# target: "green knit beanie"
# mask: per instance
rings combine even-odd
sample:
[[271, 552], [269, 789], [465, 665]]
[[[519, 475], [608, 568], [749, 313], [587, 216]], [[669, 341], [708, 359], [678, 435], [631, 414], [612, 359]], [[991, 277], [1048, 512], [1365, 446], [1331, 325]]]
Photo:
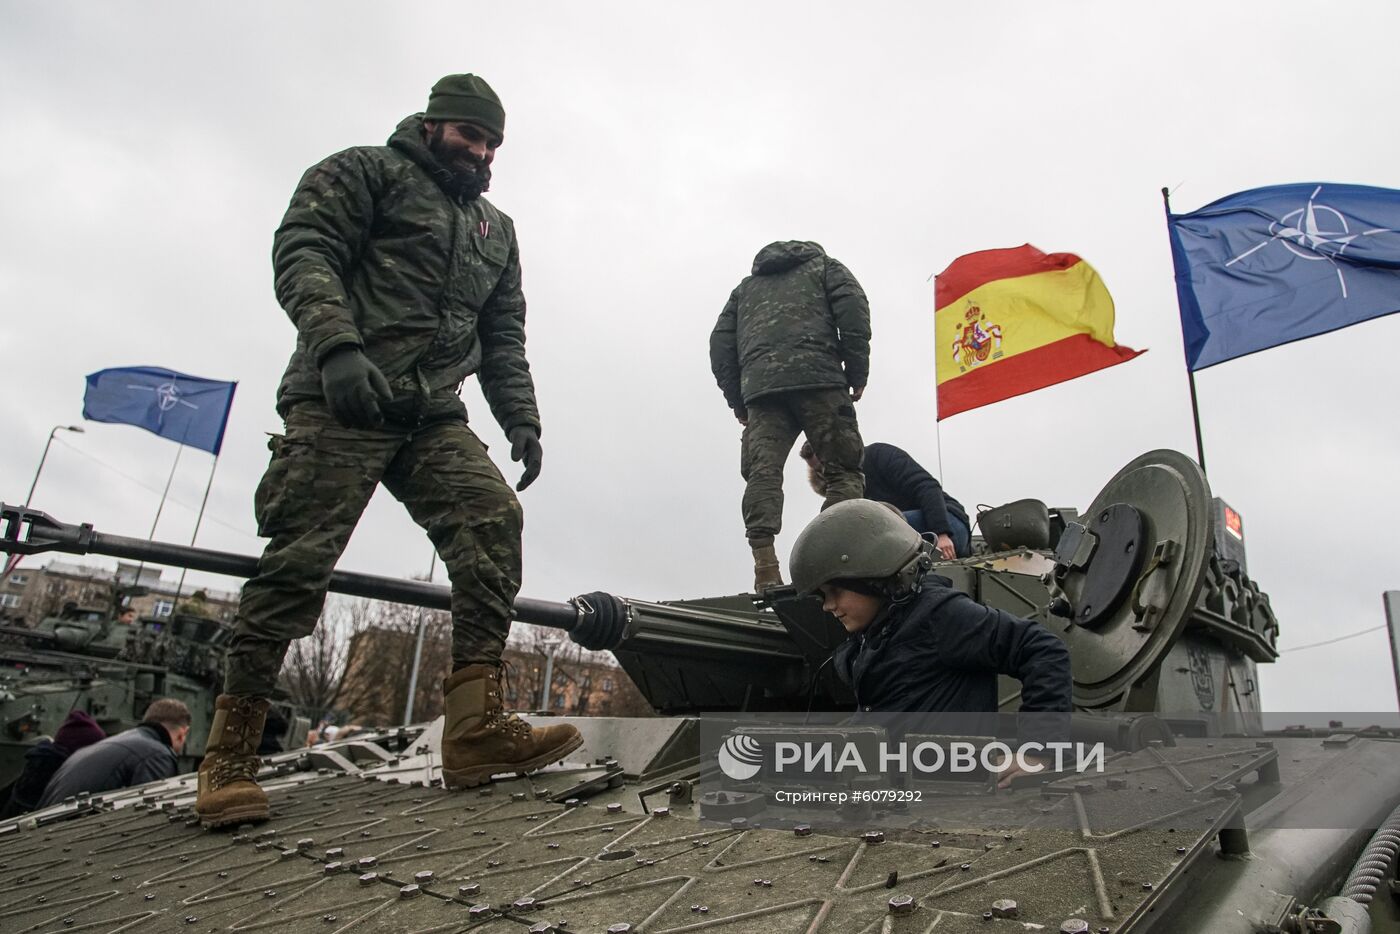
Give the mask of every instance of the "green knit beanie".
[[483, 79], [471, 73], [445, 76], [433, 86], [423, 119], [430, 120], [470, 122], [479, 125], [503, 138], [504, 134], [505, 113], [498, 96]]

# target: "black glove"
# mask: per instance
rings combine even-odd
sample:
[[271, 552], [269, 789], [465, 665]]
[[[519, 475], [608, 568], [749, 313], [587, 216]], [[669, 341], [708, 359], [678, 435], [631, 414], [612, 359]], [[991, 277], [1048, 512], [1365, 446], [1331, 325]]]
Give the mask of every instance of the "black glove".
[[321, 363], [322, 390], [329, 408], [336, 420], [343, 426], [353, 428], [371, 428], [383, 426], [380, 403], [392, 400], [392, 391], [386, 379], [377, 367], [365, 357], [359, 348], [348, 346], [333, 351]]
[[542, 447], [539, 441], [537, 430], [531, 426], [526, 425], [512, 428], [508, 436], [512, 446], [511, 457], [514, 462], [524, 462], [524, 471], [516, 487], [517, 491], [523, 491], [538, 477], [542, 464]]

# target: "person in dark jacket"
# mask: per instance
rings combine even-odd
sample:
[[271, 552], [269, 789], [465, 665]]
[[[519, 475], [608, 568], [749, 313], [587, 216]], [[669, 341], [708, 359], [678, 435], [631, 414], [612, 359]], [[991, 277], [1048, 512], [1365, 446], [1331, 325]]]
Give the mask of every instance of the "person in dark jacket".
[[154, 702], [147, 708], [141, 723], [131, 729], [105, 739], [71, 755], [49, 782], [39, 806], [47, 807], [84, 792], [94, 793], [123, 788], [171, 777], [179, 773], [178, 756], [183, 750], [191, 725], [191, 714], [184, 702], [164, 697]]
[[[907, 452], [891, 444], [876, 442], [865, 446], [862, 462], [864, 481], [864, 498], [889, 503], [897, 508], [917, 532], [935, 535], [938, 554], [946, 560], [969, 556], [971, 552], [971, 529], [967, 513], [962, 504], [945, 492], [938, 481]], [[823, 466], [809, 441], [805, 441], [799, 453], [808, 466], [809, 482], [815, 492], [824, 496], [826, 488]]]
[[854, 405], [862, 396], [869, 373], [870, 312], [865, 293], [849, 270], [812, 241], [778, 241], [765, 246], [754, 259], [752, 273], [734, 289], [709, 338], [712, 371], [729, 407], [744, 428], [741, 450], [741, 474], [747, 483], [741, 507], [755, 566], [756, 592], [783, 584], [773, 539], [781, 531], [784, 465], [798, 435], [805, 432], [825, 464], [826, 505], [861, 496], [860, 460], [862, 447]]
[[25, 753], [25, 763], [20, 774], [7, 788], [0, 792], [0, 820], [14, 817], [36, 809], [52, 777], [72, 754], [104, 739], [106, 734], [94, 719], [85, 711], [74, 710], [70, 712], [51, 739], [42, 739]]
[[[1065, 714], [1072, 710], [1072, 683], [1069, 652], [1062, 639], [1038, 624], [980, 604], [954, 587], [949, 579], [929, 573], [933, 560], [928, 543], [890, 507], [870, 500], [852, 500], [832, 506], [813, 519], [795, 541], [791, 557], [791, 577], [800, 594], [820, 593], [825, 611], [833, 615], [851, 636], [832, 656], [835, 673], [853, 687], [859, 712], [991, 713], [998, 710], [997, 679], [1001, 673], [1021, 680], [1021, 714]], [[1000, 775], [1003, 788], [1021, 771], [1014, 764]]]

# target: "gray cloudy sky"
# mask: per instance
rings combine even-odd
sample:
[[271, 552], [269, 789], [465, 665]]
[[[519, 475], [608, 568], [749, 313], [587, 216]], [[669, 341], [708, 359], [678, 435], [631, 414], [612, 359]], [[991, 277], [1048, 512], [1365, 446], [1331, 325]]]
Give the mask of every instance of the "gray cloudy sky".
[[[347, 145], [380, 144], [442, 74], [470, 70], [487, 76], [507, 104], [508, 129], [490, 197], [518, 223], [530, 309], [528, 346], [544, 420], [545, 471], [527, 494], [525, 595], [549, 599], [597, 589], [648, 599], [709, 596], [744, 589], [751, 575], [739, 516], [738, 429], [708, 371], [707, 334], [758, 247], [776, 238], [816, 239], [857, 274], [872, 300], [874, 334], [871, 384], [859, 411], [864, 436], [910, 449], [968, 506], [1030, 496], [1083, 508], [1122, 464], [1154, 447], [1194, 448], [1160, 187], [1171, 186], [1181, 212], [1247, 187], [1317, 180], [1400, 187], [1400, 126], [1394, 118], [1400, 9], [1389, 3], [1064, 3], [391, 4], [355, 2], [209, 4], [0, 0], [0, 359], [0, 498], [22, 502], [50, 427], [79, 421], [84, 374], [104, 367], [147, 364], [240, 382], [200, 544], [255, 554], [250, 495], [266, 462], [265, 433], [279, 429], [272, 397], [295, 334], [271, 293], [270, 237], [302, 170]], [[1382, 623], [1381, 591], [1400, 586], [1392, 532], [1398, 527], [1396, 399], [1400, 315], [1206, 370], [1198, 377], [1211, 486], [1244, 514], [1251, 572], [1272, 597], [1287, 649]], [[1118, 304], [1117, 340], [1152, 352], [1124, 366], [949, 419], [935, 424], [931, 276], [963, 252], [1025, 243], [1080, 254], [1099, 270]], [[115, 534], [146, 535], [177, 446], [132, 427], [95, 424], [54, 444], [34, 505]], [[1284, 657], [1261, 675], [1266, 706], [1278, 710], [1395, 710], [1396, 696], [1385, 638], [1380, 633]], [[431, 548], [398, 505], [381, 491], [363, 520], [340, 567], [400, 577], [426, 571]], [[157, 538], [188, 541], [211, 458], [185, 452]], [[782, 554], [816, 505], [793, 458]], [[466, 393], [475, 426], [513, 479], [508, 450], [473, 384]]]

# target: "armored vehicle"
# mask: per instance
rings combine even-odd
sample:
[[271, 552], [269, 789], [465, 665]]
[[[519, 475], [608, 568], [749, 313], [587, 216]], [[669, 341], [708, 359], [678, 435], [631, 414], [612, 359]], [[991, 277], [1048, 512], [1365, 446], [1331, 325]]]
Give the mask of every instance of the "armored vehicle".
[[[1197, 464], [1173, 451], [1153, 451], [1125, 466], [1083, 511], [1023, 500], [982, 514], [975, 556], [933, 568], [979, 600], [1040, 621], [1070, 646], [1074, 679], [1073, 739], [1106, 749], [1099, 766], [998, 789], [994, 781], [915, 780], [873, 796], [864, 779], [801, 773], [790, 787], [850, 799], [817, 815], [785, 805], [771, 789], [772, 761], [737, 776], [724, 768], [723, 748], [783, 729], [859, 743], [885, 739], [880, 727], [822, 717], [851, 707], [851, 696], [824, 664], [845, 633], [812, 600], [782, 593], [654, 603], [592, 593], [564, 602], [518, 600], [519, 621], [561, 629], [586, 648], [611, 650], [659, 714], [653, 718], [572, 718], [586, 738], [575, 759], [527, 777], [503, 777], [479, 792], [446, 794], [438, 766], [441, 720], [266, 757], [260, 780], [272, 796], [273, 820], [226, 835], [199, 829], [190, 778], [69, 802], [0, 828], [0, 924], [12, 931], [248, 930], [562, 932], [855, 932], [917, 934], [977, 931], [1143, 932], [1396, 931], [1394, 864], [1400, 841], [1400, 730], [1367, 725], [1280, 728], [1260, 705], [1255, 666], [1275, 660], [1278, 625], [1267, 598], [1247, 575], [1239, 518], [1212, 494]], [[4, 506], [0, 549], [92, 552], [236, 574], [250, 574], [254, 559], [112, 536]], [[338, 572], [331, 589], [445, 609], [447, 588]], [[1001, 706], [1015, 709], [1019, 684], [1004, 678]]]
[[58, 616], [46, 618], [34, 629], [0, 626], [0, 787], [10, 782], [22, 767], [24, 751], [41, 736], [54, 734], [72, 708], [86, 710], [110, 736], [135, 725], [151, 701], [165, 696], [181, 700], [189, 707], [193, 718], [189, 745], [192, 750], [207, 736], [215, 696], [222, 682], [222, 650], [230, 631], [217, 621], [181, 614], [163, 619], [144, 619], [131, 626], [117, 623], [107, 608], [67, 606]]
[[[138, 724], [148, 704], [162, 697], [182, 700], [192, 712], [192, 725], [182, 762], [192, 770], [199, 762], [193, 751], [202, 750], [213, 715], [214, 700], [223, 685], [223, 651], [232, 631], [221, 621], [181, 612], [162, 618], [146, 618], [129, 625], [115, 622], [113, 609], [70, 605], [32, 629], [0, 625], [0, 788], [8, 784], [21, 771], [25, 751], [43, 736], [51, 736], [73, 708], [91, 714], [109, 736]], [[284, 704], [279, 708], [277, 744], [300, 745], [306, 734], [307, 723]]]

